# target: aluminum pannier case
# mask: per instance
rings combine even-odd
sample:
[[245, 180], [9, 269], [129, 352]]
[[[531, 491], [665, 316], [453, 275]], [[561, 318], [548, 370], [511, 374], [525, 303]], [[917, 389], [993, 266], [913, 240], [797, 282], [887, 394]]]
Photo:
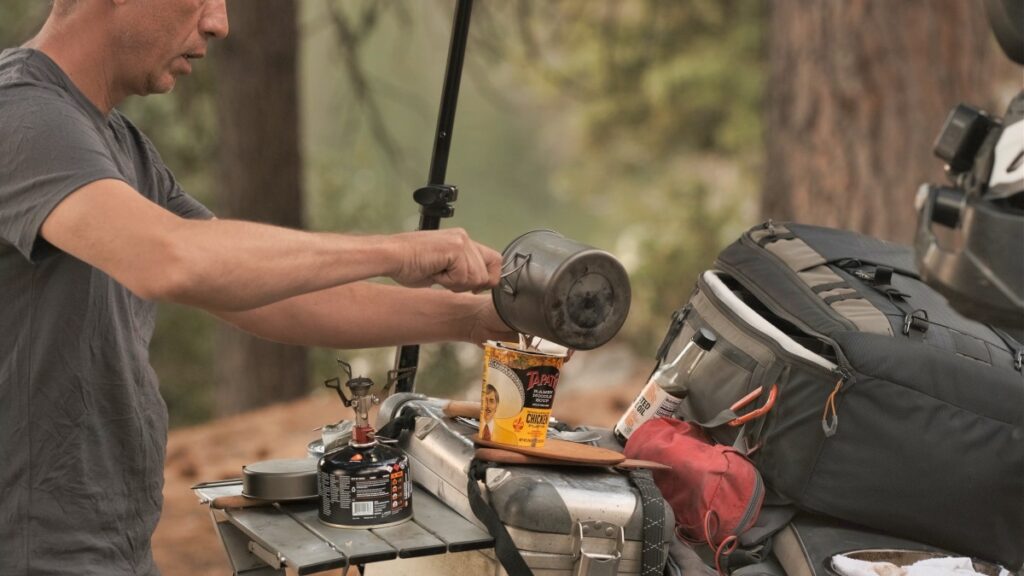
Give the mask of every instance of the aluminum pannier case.
[[[499, 465], [486, 470], [484, 495], [506, 527], [516, 546], [535, 576], [567, 576], [640, 575], [643, 542], [643, 516], [640, 495], [627, 476], [607, 468]], [[467, 422], [446, 417], [442, 411], [447, 401], [409, 393], [392, 395], [382, 404], [378, 423], [383, 425], [402, 414], [415, 413], [415, 429], [402, 435], [399, 444], [408, 456], [416, 490], [426, 490], [467, 519], [483, 527], [472, 511], [467, 493], [469, 467], [474, 455], [473, 437], [477, 431]], [[453, 575], [506, 576], [492, 549], [376, 564], [367, 567], [369, 575], [386, 574], [391, 575], [440, 573]], [[674, 515], [664, 500], [659, 499], [665, 513], [661, 542], [656, 543], [662, 551], [662, 566], [667, 556], [667, 543], [673, 539]], [[605, 447], [619, 448], [607, 430]]]

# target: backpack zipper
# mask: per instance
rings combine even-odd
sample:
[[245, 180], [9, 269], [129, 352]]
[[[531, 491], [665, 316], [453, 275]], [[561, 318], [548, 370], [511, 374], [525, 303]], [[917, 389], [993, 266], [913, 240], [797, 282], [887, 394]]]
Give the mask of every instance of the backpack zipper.
[[742, 534], [756, 521], [758, 513], [762, 507], [765, 494], [765, 489], [763, 481], [759, 472], [755, 476], [754, 493], [737, 526], [736, 535]]
[[852, 380], [852, 374], [847, 370], [842, 367], [838, 367], [832, 372], [839, 378], [836, 383], [826, 402], [823, 412], [821, 421], [823, 431], [826, 437], [832, 437], [836, 432], [838, 428], [838, 415], [835, 401], [843, 386], [846, 382]]

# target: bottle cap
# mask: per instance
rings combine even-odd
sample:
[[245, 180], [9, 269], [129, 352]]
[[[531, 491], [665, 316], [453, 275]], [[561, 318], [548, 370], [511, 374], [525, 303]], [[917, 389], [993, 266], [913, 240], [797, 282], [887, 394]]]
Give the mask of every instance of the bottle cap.
[[692, 340], [697, 346], [706, 351], [710, 351], [717, 341], [717, 336], [712, 332], [706, 328], [700, 328], [693, 336]]

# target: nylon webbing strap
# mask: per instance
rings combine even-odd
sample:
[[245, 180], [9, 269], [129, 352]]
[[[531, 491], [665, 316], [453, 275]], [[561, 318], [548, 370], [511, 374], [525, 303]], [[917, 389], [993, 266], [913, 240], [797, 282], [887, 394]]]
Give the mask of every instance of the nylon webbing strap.
[[768, 235], [763, 237], [756, 242], [761, 247], [763, 247], [770, 243], [782, 240], [789, 240], [796, 239], [796, 235], [791, 232], [785, 232], [772, 235]]
[[392, 439], [399, 439], [403, 431], [415, 429], [415, 414], [410, 411], [404, 413], [393, 419], [382, 427], [376, 432], [376, 436]]
[[641, 566], [640, 576], [658, 576], [662, 574], [665, 555], [665, 519], [664, 500], [653, 479], [651, 471], [646, 469], [634, 469], [629, 472], [630, 479], [640, 494], [643, 518]]
[[475, 515], [485, 526], [495, 541], [494, 549], [497, 557], [502, 566], [508, 574], [518, 576], [533, 576], [533, 572], [526, 563], [497, 513], [483, 498], [477, 481], [484, 481], [486, 470], [493, 465], [473, 458], [469, 468], [467, 492], [471, 508]]
[[812, 291], [818, 294], [841, 288], [851, 288], [849, 284], [845, 281], [840, 280], [835, 282], [825, 283], [813, 286]]
[[990, 324], [988, 326], [1004, 343], [1013, 357], [1014, 361], [1014, 368], [1020, 373], [1024, 368], [1024, 347], [1006, 332]]
[[658, 364], [664, 361], [671, 346], [680, 333], [687, 317], [692, 309], [692, 305], [688, 304], [686, 306], [673, 312], [669, 329], [666, 333], [657, 351], [656, 360]]
[[824, 302], [829, 305], [833, 303], [847, 300], [856, 299], [863, 299], [863, 296], [856, 292], [848, 292], [850, 293], [839, 294], [833, 295], [823, 298]]

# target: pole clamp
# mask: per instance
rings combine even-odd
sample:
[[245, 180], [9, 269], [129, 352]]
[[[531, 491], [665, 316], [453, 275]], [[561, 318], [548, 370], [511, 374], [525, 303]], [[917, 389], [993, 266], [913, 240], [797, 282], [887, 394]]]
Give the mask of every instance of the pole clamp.
[[421, 205], [421, 213], [425, 216], [440, 218], [447, 218], [454, 215], [454, 208], [450, 203], [456, 201], [458, 196], [458, 191], [456, 186], [452, 185], [429, 185], [418, 189], [414, 192], [413, 197], [416, 202]]

